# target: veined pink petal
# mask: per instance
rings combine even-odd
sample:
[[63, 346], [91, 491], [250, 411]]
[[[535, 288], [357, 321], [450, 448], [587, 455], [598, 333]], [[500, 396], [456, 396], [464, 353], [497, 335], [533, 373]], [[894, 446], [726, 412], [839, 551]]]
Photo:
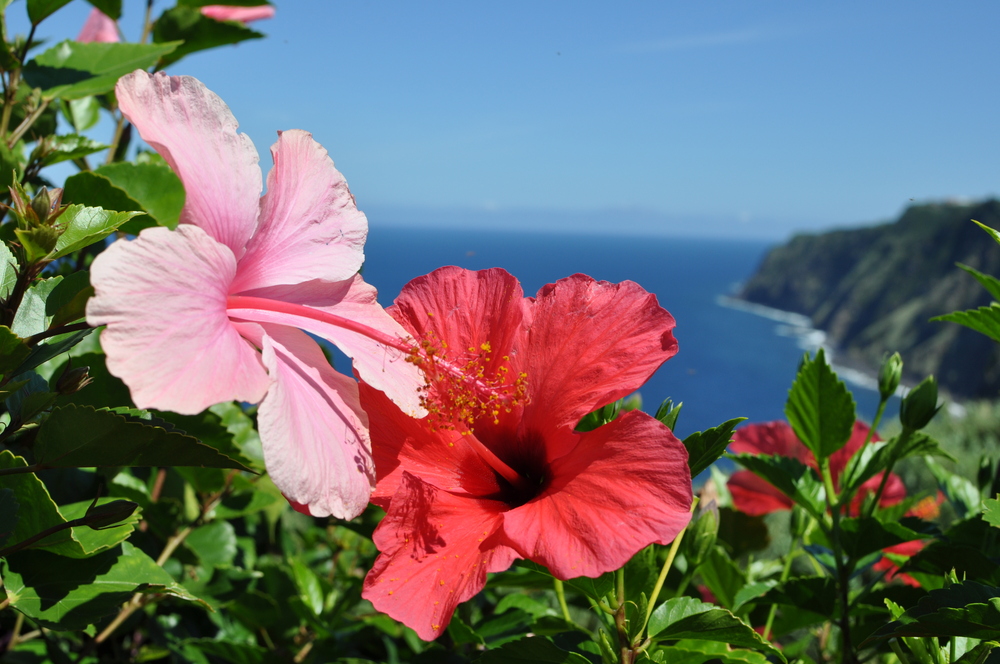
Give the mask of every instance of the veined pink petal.
[[340, 281], [352, 278], [364, 261], [363, 248], [367, 232], [367, 219], [358, 210], [344, 178], [336, 169], [326, 150], [305, 131], [292, 130], [279, 133], [279, 138], [271, 150], [275, 165], [268, 175], [266, 195], [262, 198], [258, 227], [240, 260], [232, 291], [237, 292], [277, 285], [299, 283], [311, 280]]
[[262, 344], [264, 364], [273, 381], [259, 407], [258, 424], [267, 469], [275, 484], [290, 501], [306, 505], [312, 515], [352, 519], [365, 509], [375, 481], [366, 416], [360, 407], [356, 382], [333, 370], [315, 341], [297, 329], [278, 326], [265, 326]]
[[792, 509], [794, 502], [772, 485], [762, 478], [747, 470], [742, 470], [734, 473], [729, 479], [727, 485], [732, 497], [734, 507], [741, 512], [753, 516], [759, 516], [776, 511]]
[[153, 75], [139, 70], [120, 78], [116, 89], [119, 106], [129, 121], [135, 125], [143, 139], [167, 161], [185, 185], [186, 199], [180, 222], [199, 226], [211, 236], [231, 249], [237, 260], [242, 257], [245, 245], [255, 230], [261, 186], [261, 176], [257, 153], [248, 135], [237, 133], [238, 124], [227, 105], [199, 81], [191, 77], [170, 77], [161, 71]]
[[270, 382], [255, 349], [235, 331], [226, 314], [227, 287], [235, 272], [236, 262], [231, 251], [195, 226], [180, 226], [175, 232], [161, 227], [144, 230], [136, 240], [115, 242], [94, 260], [90, 277], [96, 293], [87, 303], [87, 319], [90, 326], [108, 325], [101, 335], [109, 371], [129, 385], [134, 403], [141, 408], [154, 408], [195, 415], [214, 403], [232, 400], [256, 402], [262, 398]]
[[633, 411], [593, 431], [581, 435], [573, 451], [551, 462], [551, 482], [537, 498], [504, 514], [505, 541], [522, 556], [545, 565], [557, 578], [592, 577], [620, 568], [640, 549], [652, 543], [668, 544], [689, 523], [692, 492], [686, 449], [661, 422], [640, 411]]
[[77, 42], [86, 43], [112, 43], [119, 42], [120, 38], [118, 32], [116, 22], [98, 9], [93, 7], [76, 40]]
[[201, 7], [200, 11], [204, 15], [210, 18], [221, 21], [234, 21], [245, 23], [263, 19], [269, 19], [273, 17], [275, 13], [275, 8], [270, 5], [263, 5], [248, 7], [242, 7], [223, 5], [209, 5]]
[[[677, 353], [677, 343], [672, 333], [675, 323], [673, 317], [657, 303], [656, 297], [633, 282], [626, 281], [618, 284], [597, 281], [585, 275], [577, 274], [540, 289], [532, 308], [526, 367], [532, 398], [524, 413], [525, 426], [543, 432], [566, 427], [572, 429], [585, 414], [634, 392], [668, 359]], [[552, 446], [546, 451], [550, 460], [569, 451]]]
[[[422, 417], [426, 412], [421, 405], [417, 388], [423, 384], [422, 373], [407, 358], [406, 353], [395, 348], [390, 348], [364, 334], [309, 317], [262, 309], [231, 309], [232, 314], [249, 321], [298, 327], [334, 343], [340, 350], [353, 359], [354, 368], [365, 382], [382, 391], [408, 415]], [[254, 297], [271, 298], [287, 303], [302, 304], [352, 321], [389, 336], [406, 341], [410, 335], [376, 302], [377, 291], [358, 275], [351, 279], [337, 284], [308, 283], [300, 286], [276, 287], [252, 291]], [[323, 303], [314, 307], [311, 302]]]
[[506, 570], [518, 556], [510, 549], [498, 544], [496, 535], [501, 519], [502, 503], [458, 497], [437, 488], [408, 473], [404, 473], [398, 490], [385, 517], [376, 529], [373, 538], [381, 553], [365, 580], [362, 596], [372, 602], [375, 608], [413, 628], [422, 639], [429, 641], [439, 636], [445, 629], [457, 604], [473, 597], [485, 584], [487, 572]]

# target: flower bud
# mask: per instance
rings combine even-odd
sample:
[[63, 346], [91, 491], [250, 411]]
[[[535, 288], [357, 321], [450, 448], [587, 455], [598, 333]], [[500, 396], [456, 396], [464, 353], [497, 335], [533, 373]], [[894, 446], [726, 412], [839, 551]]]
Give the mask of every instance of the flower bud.
[[93, 529], [98, 530], [114, 526], [132, 515], [138, 507], [137, 503], [125, 500], [116, 500], [100, 505], [91, 507], [83, 518], [84, 524]]
[[897, 352], [886, 358], [883, 362], [879, 372], [878, 381], [879, 390], [882, 401], [888, 400], [895, 392], [898, 387], [900, 382], [903, 364], [900, 354]]
[[85, 366], [73, 368], [67, 366], [56, 382], [55, 389], [60, 395], [70, 395], [78, 392], [93, 381], [89, 374], [89, 366]]
[[919, 430], [927, 425], [940, 408], [938, 404], [938, 388], [934, 376], [929, 376], [916, 387], [911, 390], [903, 399], [901, 403], [899, 417], [903, 426], [913, 430]]
[[689, 565], [696, 567], [706, 560], [715, 544], [719, 527], [719, 513], [717, 503], [713, 499], [701, 509], [697, 518], [689, 528], [688, 534], [683, 541], [685, 552]]
[[43, 186], [31, 201], [30, 206], [36, 218], [42, 222], [47, 219], [52, 208], [52, 202], [47, 188]]
[[790, 517], [790, 532], [793, 538], [800, 538], [805, 535], [811, 522], [811, 517], [801, 506], [795, 505], [792, 509]]

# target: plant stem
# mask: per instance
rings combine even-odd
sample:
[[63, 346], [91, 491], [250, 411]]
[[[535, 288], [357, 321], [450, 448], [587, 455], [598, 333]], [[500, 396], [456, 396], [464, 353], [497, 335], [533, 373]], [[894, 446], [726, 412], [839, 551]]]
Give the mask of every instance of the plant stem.
[[32, 346], [36, 344], [40, 341], [51, 337], [78, 331], [89, 329], [90, 325], [85, 322], [81, 322], [68, 325], [65, 325], [50, 329], [31, 336], [25, 340], [28, 346]]
[[36, 464], [30, 466], [0, 469], [0, 476], [12, 475], [16, 474], [37, 472], [45, 468], [40, 464]]
[[0, 557], [5, 557], [20, 550], [28, 547], [35, 543], [63, 530], [78, 526], [86, 525], [86, 518], [80, 518], [50, 527], [18, 543], [0, 550]]
[[[865, 517], [871, 517], [876, 509], [886, 486], [891, 472], [895, 464], [896, 459], [894, 454], [888, 466], [885, 470], [883, 476], [866, 512]], [[914, 431], [905, 425], [895, 445], [896, 449], [902, 449]]]
[[554, 577], [554, 589], [564, 618], [567, 622], [572, 623], [572, 620], [570, 616], [565, 596], [563, 581]]
[[[669, 550], [667, 558], [655, 584], [648, 603], [647, 609], [642, 628], [637, 633], [641, 635], [645, 629], [666, 579], [680, 545], [687, 528], [687, 526], [678, 533]], [[699, 496], [694, 496], [690, 511], [693, 513], [697, 506], [699, 501]]]
[[47, 108], [50, 100], [44, 98], [38, 107], [25, 117], [23, 121], [18, 126], [11, 134], [7, 141], [7, 147], [12, 149], [15, 145]]
[[820, 467], [826, 493], [827, 508], [832, 513], [832, 521], [831, 538], [833, 543], [837, 575], [837, 586], [841, 609], [840, 629], [842, 640], [842, 664], [856, 664], [857, 660], [851, 645], [849, 605], [849, 571], [843, 559], [840, 537], [840, 506], [837, 499], [837, 494], [833, 481], [828, 458], [821, 458]]
[[[791, 569], [792, 563], [798, 552], [799, 540], [795, 539], [792, 543], [790, 550], [786, 557], [785, 563], [780, 578], [780, 583], [787, 581]], [[769, 640], [770, 635], [777, 608], [777, 604], [772, 604], [770, 608], [768, 616], [762, 635], [764, 640]]]

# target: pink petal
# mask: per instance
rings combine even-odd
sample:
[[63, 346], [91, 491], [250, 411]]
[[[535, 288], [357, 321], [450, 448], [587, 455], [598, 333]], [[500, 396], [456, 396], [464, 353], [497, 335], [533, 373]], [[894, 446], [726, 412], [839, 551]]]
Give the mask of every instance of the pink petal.
[[144, 230], [136, 240], [115, 242], [94, 260], [90, 277], [96, 293], [87, 304], [87, 321], [92, 326], [107, 325], [100, 338], [110, 372], [128, 384], [135, 405], [195, 415], [214, 403], [232, 400], [259, 402], [270, 382], [261, 364], [259, 353], [233, 328], [226, 314], [227, 288], [237, 266], [231, 251], [194, 226], [181, 226], [175, 232], [161, 227]]
[[120, 41], [120, 39], [115, 21], [96, 8], [93, 8], [76, 39], [77, 42], [86, 43], [115, 43]]
[[234, 21], [245, 23], [263, 19], [269, 19], [273, 17], [275, 13], [275, 7], [268, 5], [264, 5], [249, 7], [241, 7], [222, 5], [209, 5], [201, 7], [200, 11], [204, 15], [210, 18], [220, 21]]
[[727, 486], [731, 494], [734, 506], [737, 510], [752, 516], [759, 516], [778, 511], [792, 509], [793, 501], [772, 485], [762, 478], [747, 470], [735, 472], [728, 480]]
[[[298, 327], [333, 343], [353, 360], [354, 368], [366, 383], [384, 392], [407, 414], [418, 417], [427, 414], [420, 403], [418, 389], [423, 383], [422, 373], [411, 363], [406, 361], [406, 353], [394, 348], [390, 348], [364, 334], [313, 318], [260, 309], [231, 309], [232, 314], [246, 320]], [[352, 320], [380, 333], [408, 343], [409, 335], [377, 302], [377, 291], [357, 274], [354, 278], [335, 284], [317, 282], [255, 290], [248, 295], [308, 306], [314, 309]]]
[[[677, 343], [672, 334], [674, 318], [657, 303], [656, 297], [630, 281], [614, 284], [596, 281], [585, 275], [577, 274], [544, 287], [539, 292], [530, 313], [532, 321], [525, 367], [532, 400], [524, 412], [525, 426], [545, 433], [558, 428], [573, 428], [583, 416], [638, 389], [661, 364], [677, 352]], [[551, 460], [569, 450], [552, 448], [546, 451]]]
[[504, 514], [504, 533], [507, 544], [522, 556], [544, 565], [558, 578], [565, 579], [581, 576], [593, 577], [620, 568], [640, 549], [652, 543], [668, 544], [689, 521], [692, 492], [686, 449], [663, 424], [643, 412], [632, 411], [604, 426], [582, 435], [572, 452], [552, 462], [550, 483], [539, 497]]
[[365, 580], [362, 596], [372, 602], [375, 608], [415, 630], [422, 639], [431, 641], [443, 633], [457, 605], [471, 598], [484, 587], [487, 573], [506, 570], [517, 556], [515, 552], [497, 543], [496, 531], [500, 527], [502, 503], [458, 497], [425, 483], [409, 473], [404, 473], [399, 489], [386, 516], [375, 530], [373, 539], [381, 553]]
[[311, 280], [340, 281], [351, 278], [359, 270], [364, 259], [363, 248], [367, 232], [367, 219], [357, 208], [344, 178], [336, 169], [326, 150], [305, 131], [293, 130], [279, 133], [279, 139], [271, 149], [275, 165], [268, 175], [266, 195], [262, 198], [258, 227], [239, 263], [237, 277], [232, 288], [234, 293], [268, 286], [299, 283]]
[[274, 382], [259, 406], [258, 423], [266, 466], [274, 483], [290, 501], [307, 506], [312, 515], [352, 519], [364, 511], [374, 484], [374, 471], [367, 428], [367, 417], [359, 405], [357, 382], [333, 370], [315, 341], [297, 329], [277, 326], [265, 326], [262, 344], [264, 364]]
[[361, 382], [360, 389], [361, 403], [371, 422], [370, 432], [377, 475], [377, 487], [370, 500], [386, 509], [397, 491], [405, 471], [420, 477], [422, 481], [453, 494], [480, 496], [495, 494], [500, 490], [495, 473], [469, 445], [465, 436], [455, 430], [431, 429], [426, 422], [404, 414], [382, 393]]
[[187, 76], [170, 77], [161, 71], [152, 76], [143, 71], [136, 71], [120, 79], [116, 87], [118, 102], [123, 113], [137, 128], [142, 138], [166, 160], [183, 182], [187, 199], [181, 214], [181, 222], [198, 226], [218, 241], [230, 248], [238, 260], [255, 228], [261, 187], [261, 175], [256, 151], [248, 136], [237, 133], [238, 124], [227, 105], [198, 80]]

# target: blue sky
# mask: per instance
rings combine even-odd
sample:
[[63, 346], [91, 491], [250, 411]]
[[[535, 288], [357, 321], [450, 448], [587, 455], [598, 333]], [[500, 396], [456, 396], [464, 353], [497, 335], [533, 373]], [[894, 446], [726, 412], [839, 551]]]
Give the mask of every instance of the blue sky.
[[[791, 233], [891, 219], [912, 201], [994, 196], [1000, 189], [997, 170], [1000, 51], [996, 42], [1000, 4], [907, 2], [629, 2], [335, 2], [331, 0], [278, 0], [276, 18], [254, 24], [268, 38], [190, 56], [169, 70], [198, 77], [224, 98], [264, 156], [278, 129], [307, 128], [329, 150], [372, 222], [716, 236], [783, 238]], [[90, 6], [78, 0], [41, 25], [41, 35], [74, 37]], [[135, 40], [143, 2], [125, 0], [124, 31]], [[23, 1], [10, 7], [12, 30], [23, 29]]]

